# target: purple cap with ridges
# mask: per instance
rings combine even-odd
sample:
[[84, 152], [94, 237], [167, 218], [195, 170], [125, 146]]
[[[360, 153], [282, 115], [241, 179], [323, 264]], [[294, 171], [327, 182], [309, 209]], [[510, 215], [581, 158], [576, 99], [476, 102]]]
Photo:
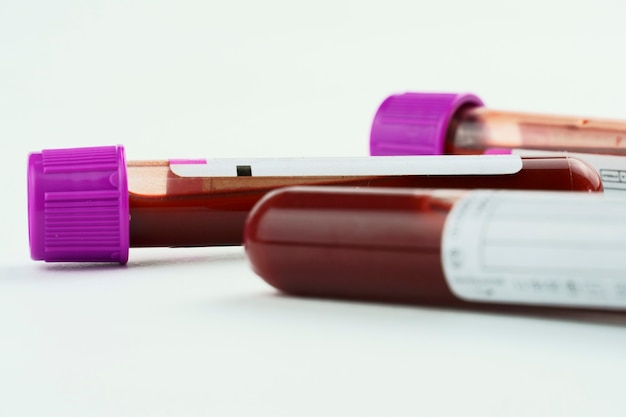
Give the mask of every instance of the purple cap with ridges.
[[476, 96], [472, 94], [420, 93], [409, 93], [390, 96], [381, 104], [374, 118], [370, 136], [370, 155], [437, 155], [444, 154], [445, 141], [449, 124], [453, 116], [462, 106], [482, 106], [483, 102]]
[[53, 262], [118, 262], [123, 264], [127, 262], [129, 249], [129, 213], [128, 188], [124, 150], [122, 146], [96, 147], [44, 150], [40, 153], [29, 154], [28, 171], [28, 202], [30, 250], [32, 259]]

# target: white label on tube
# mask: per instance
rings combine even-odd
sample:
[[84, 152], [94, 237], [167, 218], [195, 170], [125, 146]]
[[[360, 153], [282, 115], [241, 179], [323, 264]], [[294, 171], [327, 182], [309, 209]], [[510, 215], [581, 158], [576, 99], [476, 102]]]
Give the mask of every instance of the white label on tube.
[[266, 158], [208, 159], [205, 164], [171, 164], [170, 168], [176, 175], [184, 177], [225, 177], [248, 176], [264, 177], [271, 176], [376, 176], [399, 175], [485, 175], [512, 174], [520, 171], [522, 167], [521, 157], [514, 155], [468, 156], [447, 155], [443, 156], [384, 156], [362, 157], [310, 158]]
[[590, 194], [547, 192], [474, 191], [455, 203], [445, 223], [442, 244], [442, 261], [446, 280], [453, 293], [460, 298], [469, 301], [578, 307], [626, 309], [626, 205], [622, 199]]

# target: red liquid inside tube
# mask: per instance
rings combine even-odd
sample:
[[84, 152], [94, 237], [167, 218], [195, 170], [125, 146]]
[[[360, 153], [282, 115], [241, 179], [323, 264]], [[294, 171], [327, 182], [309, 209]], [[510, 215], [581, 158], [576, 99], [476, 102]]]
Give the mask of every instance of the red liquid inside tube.
[[433, 192], [396, 192], [385, 190], [372, 194], [354, 191], [339, 192], [335, 189], [321, 190], [316, 187], [284, 189], [269, 195], [255, 207], [248, 220], [245, 231], [246, 252], [254, 271], [271, 285], [289, 294], [307, 296], [358, 299], [413, 303], [418, 302], [452, 305], [460, 303], [446, 285], [441, 264], [441, 236], [447, 214], [455, 200], [462, 195], [463, 191]]
[[246, 217], [253, 206], [268, 192], [277, 188], [294, 185], [335, 185], [359, 187], [462, 188], [494, 188], [602, 192], [602, 185], [599, 175], [593, 168], [579, 160], [568, 157], [540, 157], [536, 158], [522, 158], [522, 170], [512, 174], [486, 175], [413, 175], [383, 176], [273, 176], [211, 177], [182, 177], [173, 173], [167, 161], [157, 162], [128, 162], [130, 221], [130, 247], [214, 246], [239, 245], [243, 242], [243, 229]]

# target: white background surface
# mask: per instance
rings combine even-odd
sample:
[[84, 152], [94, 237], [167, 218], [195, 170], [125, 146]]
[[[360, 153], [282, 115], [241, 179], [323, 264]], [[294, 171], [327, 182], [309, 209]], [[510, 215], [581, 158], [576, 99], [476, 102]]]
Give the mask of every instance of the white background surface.
[[0, 120], [3, 228], [0, 264], [0, 416], [306, 416], [337, 415], [624, 416], [623, 377], [626, 370], [626, 319], [615, 317], [544, 317], [481, 313], [374, 304], [300, 299], [280, 296], [250, 271], [241, 248], [131, 250], [129, 266], [46, 265], [29, 260], [26, 217], [26, 153], [46, 148], [124, 143], [129, 159], [257, 156], [336, 156], [367, 155], [369, 124], [380, 101], [390, 93], [406, 91], [472, 91], [493, 108], [620, 118], [626, 118], [626, 23], [626, 4], [622, 1], [527, 1], [515, 3], [488, 1], [320, 1], [304, 3], [281, 1], [58, 1], [0, 1]]

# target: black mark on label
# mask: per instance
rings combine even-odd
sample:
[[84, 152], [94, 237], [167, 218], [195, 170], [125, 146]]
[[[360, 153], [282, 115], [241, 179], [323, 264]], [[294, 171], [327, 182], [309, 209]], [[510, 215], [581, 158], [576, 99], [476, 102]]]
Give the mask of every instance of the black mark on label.
[[601, 169], [600, 172], [602, 180], [602, 181], [611, 182], [620, 182], [624, 179], [626, 179], [624, 175], [624, 171], [613, 170]]
[[237, 176], [252, 176], [251, 167], [250, 165], [237, 165], [236, 169], [237, 173]]

